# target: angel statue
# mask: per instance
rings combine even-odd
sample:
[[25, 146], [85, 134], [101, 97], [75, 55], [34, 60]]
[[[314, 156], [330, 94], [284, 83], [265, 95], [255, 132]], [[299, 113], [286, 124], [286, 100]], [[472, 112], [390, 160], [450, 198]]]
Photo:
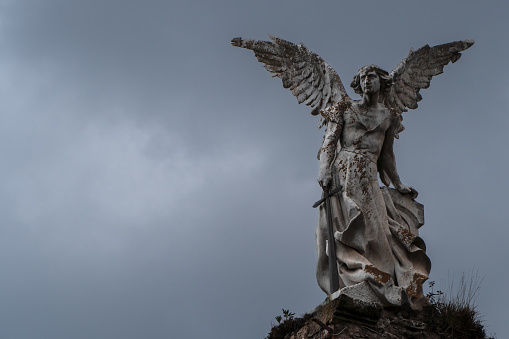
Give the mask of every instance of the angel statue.
[[[362, 99], [354, 100], [349, 97], [337, 73], [320, 57], [301, 44], [297, 45], [269, 34], [271, 41], [234, 38], [231, 45], [253, 50], [257, 58], [273, 76], [281, 77], [284, 88], [289, 88], [300, 104], [304, 103], [312, 108], [311, 115], [321, 115], [321, 126], [327, 126], [318, 157], [320, 165], [318, 181], [324, 192], [316, 232], [316, 246], [318, 257], [316, 273], [318, 285], [331, 299], [345, 291], [357, 291], [357, 295], [371, 295], [381, 305], [406, 305], [419, 310], [427, 301], [421, 286], [428, 279], [431, 263], [426, 254], [424, 241], [419, 237], [418, 230], [423, 224], [423, 206], [415, 201], [417, 190], [403, 184], [398, 174], [393, 149], [394, 140], [404, 128], [402, 124], [402, 113], [415, 108], [421, 99], [420, 90], [429, 87], [432, 77], [442, 73], [444, 66], [459, 59], [462, 52], [474, 44], [472, 40], [458, 41], [432, 47], [427, 45], [408, 54], [390, 73], [374, 65], [363, 66], [354, 77], [351, 86]], [[384, 186], [380, 188], [377, 173]]]

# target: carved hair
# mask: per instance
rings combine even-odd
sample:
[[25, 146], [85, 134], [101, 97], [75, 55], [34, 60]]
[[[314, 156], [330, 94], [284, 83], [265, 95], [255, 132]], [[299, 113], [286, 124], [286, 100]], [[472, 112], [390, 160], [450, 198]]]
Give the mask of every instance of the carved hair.
[[363, 72], [368, 72], [374, 70], [380, 79], [380, 92], [384, 94], [385, 90], [393, 84], [392, 77], [390, 77], [388, 72], [375, 65], [368, 65], [359, 69], [350, 86], [354, 89], [355, 93], [362, 95], [363, 93], [360, 83], [360, 74]]

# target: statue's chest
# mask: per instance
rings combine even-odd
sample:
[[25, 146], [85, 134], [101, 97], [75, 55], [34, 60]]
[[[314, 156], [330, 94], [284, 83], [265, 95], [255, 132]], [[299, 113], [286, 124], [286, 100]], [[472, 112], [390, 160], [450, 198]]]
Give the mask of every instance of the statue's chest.
[[372, 132], [379, 131], [383, 133], [387, 130], [390, 125], [391, 120], [390, 118], [391, 116], [388, 110], [383, 107], [375, 109], [362, 109], [353, 105], [350, 109], [345, 112], [344, 117], [344, 127], [355, 130], [367, 132]]

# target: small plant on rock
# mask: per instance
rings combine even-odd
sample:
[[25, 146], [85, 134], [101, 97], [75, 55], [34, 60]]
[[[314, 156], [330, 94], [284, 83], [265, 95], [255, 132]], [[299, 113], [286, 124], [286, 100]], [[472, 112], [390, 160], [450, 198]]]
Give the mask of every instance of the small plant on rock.
[[292, 313], [288, 310], [282, 309], [283, 313], [283, 315], [284, 316], [279, 315], [274, 318], [277, 320], [278, 324], [281, 324], [283, 317], [284, 317], [285, 322], [287, 320], [293, 320], [295, 315], [295, 313]]
[[295, 318], [295, 313], [293, 313], [288, 310], [282, 309], [283, 315], [279, 315], [274, 318], [278, 321], [278, 325], [272, 327], [267, 339], [283, 339], [286, 335], [291, 333], [299, 329], [311, 318], [311, 314], [305, 314], [301, 317]]

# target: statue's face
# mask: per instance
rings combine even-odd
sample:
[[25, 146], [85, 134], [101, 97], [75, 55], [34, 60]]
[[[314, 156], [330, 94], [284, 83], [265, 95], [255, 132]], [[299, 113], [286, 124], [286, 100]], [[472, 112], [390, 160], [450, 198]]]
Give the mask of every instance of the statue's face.
[[363, 71], [359, 74], [360, 78], [360, 85], [363, 92], [364, 93], [368, 94], [372, 94], [378, 92], [380, 89], [380, 79], [378, 75], [375, 70], [366, 70], [368, 71]]

